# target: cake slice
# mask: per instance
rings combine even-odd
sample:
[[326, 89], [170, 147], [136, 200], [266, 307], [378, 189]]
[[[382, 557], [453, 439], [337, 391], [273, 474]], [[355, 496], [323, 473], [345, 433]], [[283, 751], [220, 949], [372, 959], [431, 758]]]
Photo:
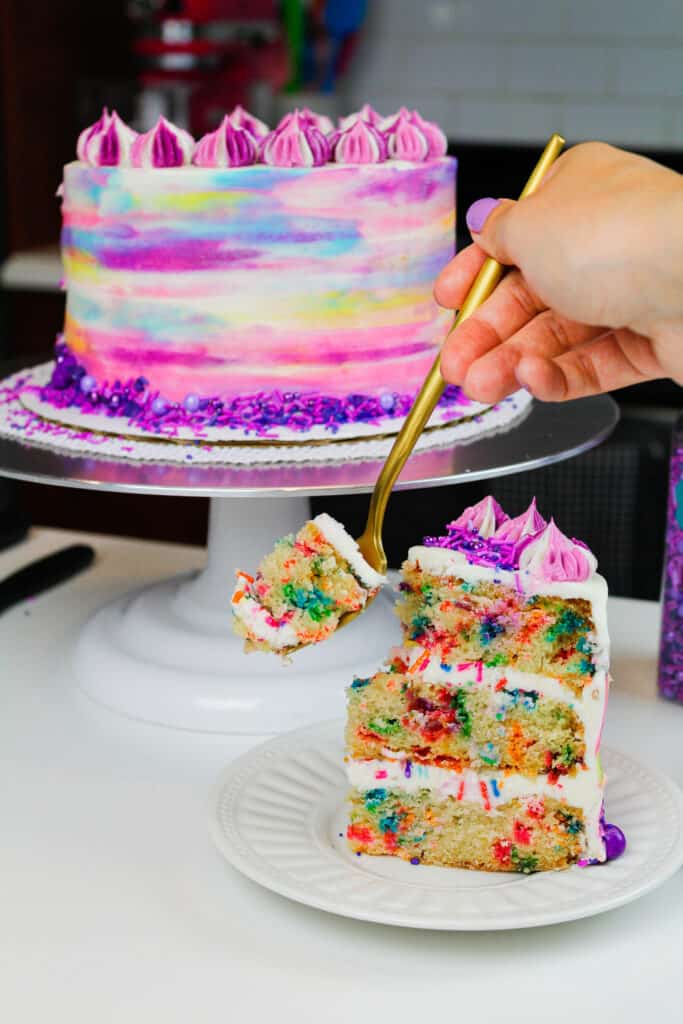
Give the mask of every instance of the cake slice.
[[[448, 525], [446, 534], [411, 549], [404, 565], [398, 605], [405, 645], [394, 651], [381, 671], [369, 679], [356, 679], [348, 690], [347, 770], [352, 789], [348, 840], [355, 853], [396, 855], [415, 863], [526, 873], [606, 860], [602, 773], [598, 751], [608, 691], [609, 644], [606, 626], [606, 582], [596, 573], [596, 559], [584, 544], [565, 537], [553, 522], [545, 523], [533, 503], [524, 515], [511, 520], [490, 497]], [[622, 833], [609, 826], [618, 841]]]
[[263, 559], [254, 577], [242, 571], [237, 572], [237, 582], [232, 598], [233, 623], [235, 631], [245, 638], [245, 648], [286, 654], [296, 647], [321, 642], [336, 630], [342, 615], [360, 611], [386, 581], [385, 577], [375, 571], [363, 557], [355, 541], [337, 521], [324, 513], [307, 522], [297, 534], [285, 537], [277, 542], [273, 551]]

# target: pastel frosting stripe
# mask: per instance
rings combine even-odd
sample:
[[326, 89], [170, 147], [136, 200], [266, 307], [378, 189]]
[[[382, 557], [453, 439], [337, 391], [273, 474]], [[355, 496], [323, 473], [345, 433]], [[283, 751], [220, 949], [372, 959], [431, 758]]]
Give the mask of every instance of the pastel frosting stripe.
[[327, 165], [317, 169], [256, 166], [233, 168], [175, 167], [163, 168], [89, 167], [75, 162], [65, 167], [62, 240], [67, 290], [66, 342], [88, 374], [100, 382], [129, 378], [135, 371], [149, 376], [167, 399], [182, 401], [189, 391], [228, 398], [261, 391], [311, 390], [342, 397], [351, 394], [411, 393], [427, 371], [448, 328], [451, 314], [437, 307], [432, 296], [433, 279], [453, 254], [455, 161], [447, 157], [420, 164]]

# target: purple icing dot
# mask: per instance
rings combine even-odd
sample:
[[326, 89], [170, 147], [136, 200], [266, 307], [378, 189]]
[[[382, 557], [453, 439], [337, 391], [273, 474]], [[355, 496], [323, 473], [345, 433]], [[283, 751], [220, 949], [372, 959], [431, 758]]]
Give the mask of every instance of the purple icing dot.
[[187, 411], [192, 412], [196, 411], [200, 405], [200, 400], [199, 396], [193, 393], [189, 393], [185, 398], [183, 402], [184, 407]]
[[93, 391], [96, 387], [96, 381], [94, 377], [86, 374], [80, 378], [80, 388], [82, 392], [87, 393]]
[[622, 855], [626, 848], [626, 839], [622, 830], [614, 824], [606, 823], [604, 827], [603, 837], [605, 844], [606, 856], [608, 861], [616, 859]]

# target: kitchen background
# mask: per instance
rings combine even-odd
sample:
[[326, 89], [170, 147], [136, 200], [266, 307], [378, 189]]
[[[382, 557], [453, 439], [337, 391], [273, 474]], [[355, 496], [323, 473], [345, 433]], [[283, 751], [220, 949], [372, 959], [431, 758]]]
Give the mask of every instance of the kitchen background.
[[[471, 201], [483, 195], [515, 195], [534, 161], [539, 145], [555, 130], [574, 142], [595, 137], [648, 154], [683, 173], [683, 5], [680, 0], [545, 0], [353, 0], [299, 3], [288, 0], [111, 0], [94, 6], [89, 0], [5, 0], [0, 7], [0, 175], [0, 358], [3, 371], [47, 358], [64, 316], [58, 257], [59, 207], [54, 195], [64, 163], [73, 158], [76, 133], [108, 103], [138, 127], [148, 128], [158, 113], [166, 113], [198, 135], [214, 126], [219, 113], [240, 102], [268, 121], [301, 101], [322, 111], [345, 113], [368, 100], [385, 115], [404, 104], [441, 123], [460, 162], [458, 183], [459, 245], [467, 243], [463, 213]], [[513, 515], [537, 492], [542, 508], [562, 508], [561, 525], [567, 532], [584, 537], [595, 549], [615, 593], [656, 598], [659, 589], [670, 425], [681, 403], [681, 389], [666, 381], [617, 392], [623, 419], [612, 439], [596, 451], [551, 468], [476, 486], [414, 492], [394, 496], [389, 549], [394, 561], [419, 534], [435, 531], [466, 504], [491, 489]], [[207, 508], [203, 500], [144, 498], [0, 483], [0, 545], [11, 540], [28, 522], [194, 542], [204, 539]], [[335, 513], [353, 530], [361, 521], [365, 499], [335, 500]], [[295, 43], [303, 15], [303, 46]]]

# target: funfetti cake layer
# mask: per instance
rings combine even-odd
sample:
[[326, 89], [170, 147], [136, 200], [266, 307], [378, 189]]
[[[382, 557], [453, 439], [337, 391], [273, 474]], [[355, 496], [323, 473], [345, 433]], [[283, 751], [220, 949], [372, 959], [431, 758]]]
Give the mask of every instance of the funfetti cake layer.
[[[460, 773], [430, 766], [420, 766], [406, 779], [406, 763], [383, 760], [349, 763], [348, 773], [352, 786], [350, 823], [346, 834], [353, 852], [375, 855], [393, 855], [416, 863], [494, 871], [516, 871], [526, 873], [567, 867], [586, 856], [604, 861], [604, 845], [600, 832], [600, 796], [595, 782], [585, 787], [568, 787], [566, 795], [519, 774], [502, 777], [471, 772]], [[583, 805], [584, 789], [593, 791]]]
[[[505, 539], [505, 534], [486, 537], [453, 524], [446, 537], [426, 539], [425, 545], [411, 548], [403, 569], [402, 596], [397, 608], [407, 642], [419, 644], [429, 649], [439, 648], [444, 661], [482, 660], [485, 665], [515, 668], [528, 673], [539, 673], [564, 680], [577, 694], [590, 682], [598, 669], [607, 669], [609, 653], [606, 619], [607, 585], [594, 569], [595, 559], [585, 548], [562, 537], [552, 522], [534, 537], [528, 536], [517, 542]], [[571, 579], [562, 567], [561, 558], [548, 546], [564, 544], [571, 558], [583, 563], [583, 579]], [[533, 561], [548, 558], [549, 572], [533, 572]]]
[[352, 787], [348, 838], [354, 852], [395, 855], [414, 862], [494, 870], [532, 872], [606, 860], [602, 777], [599, 750], [608, 692], [609, 646], [606, 627], [606, 586], [596, 572], [596, 560], [584, 545], [568, 538], [541, 517], [534, 506], [513, 521], [489, 497], [449, 525], [445, 535], [411, 549], [403, 570], [399, 608], [407, 644], [393, 652], [385, 668], [369, 679], [356, 679], [349, 689], [347, 726], [348, 774]]
[[579, 698], [557, 679], [498, 668], [486, 668], [481, 661], [447, 664], [423, 649], [414, 647], [397, 652], [387, 668], [369, 679], [355, 679], [349, 693], [346, 743], [351, 757], [370, 758], [403, 754], [420, 763], [460, 769], [514, 771], [553, 778], [579, 773], [595, 764], [607, 693], [607, 676], [600, 672]]
[[296, 535], [282, 538], [260, 564], [254, 577], [239, 570], [232, 602], [234, 632], [245, 637], [245, 648], [284, 653], [293, 647], [320, 642], [333, 634], [343, 614], [360, 611], [386, 580], [363, 559], [355, 541], [337, 521], [324, 513], [304, 525]]
[[[223, 428], [258, 438], [301, 434], [363, 436], [405, 416], [453, 318], [432, 298], [433, 281], [454, 253], [456, 160], [446, 155], [446, 138], [437, 126], [404, 109], [385, 121], [366, 106], [338, 128], [307, 110], [286, 116], [273, 131], [238, 107], [217, 130], [197, 142], [164, 119], [141, 137], [108, 111], [78, 139], [78, 159], [64, 168], [62, 250], [67, 303], [59, 363], [42, 399], [64, 407], [60, 394], [86, 414], [127, 416], [138, 427], [172, 436], [174, 427]], [[473, 417], [485, 409], [451, 386], [444, 396], [436, 422]]]

